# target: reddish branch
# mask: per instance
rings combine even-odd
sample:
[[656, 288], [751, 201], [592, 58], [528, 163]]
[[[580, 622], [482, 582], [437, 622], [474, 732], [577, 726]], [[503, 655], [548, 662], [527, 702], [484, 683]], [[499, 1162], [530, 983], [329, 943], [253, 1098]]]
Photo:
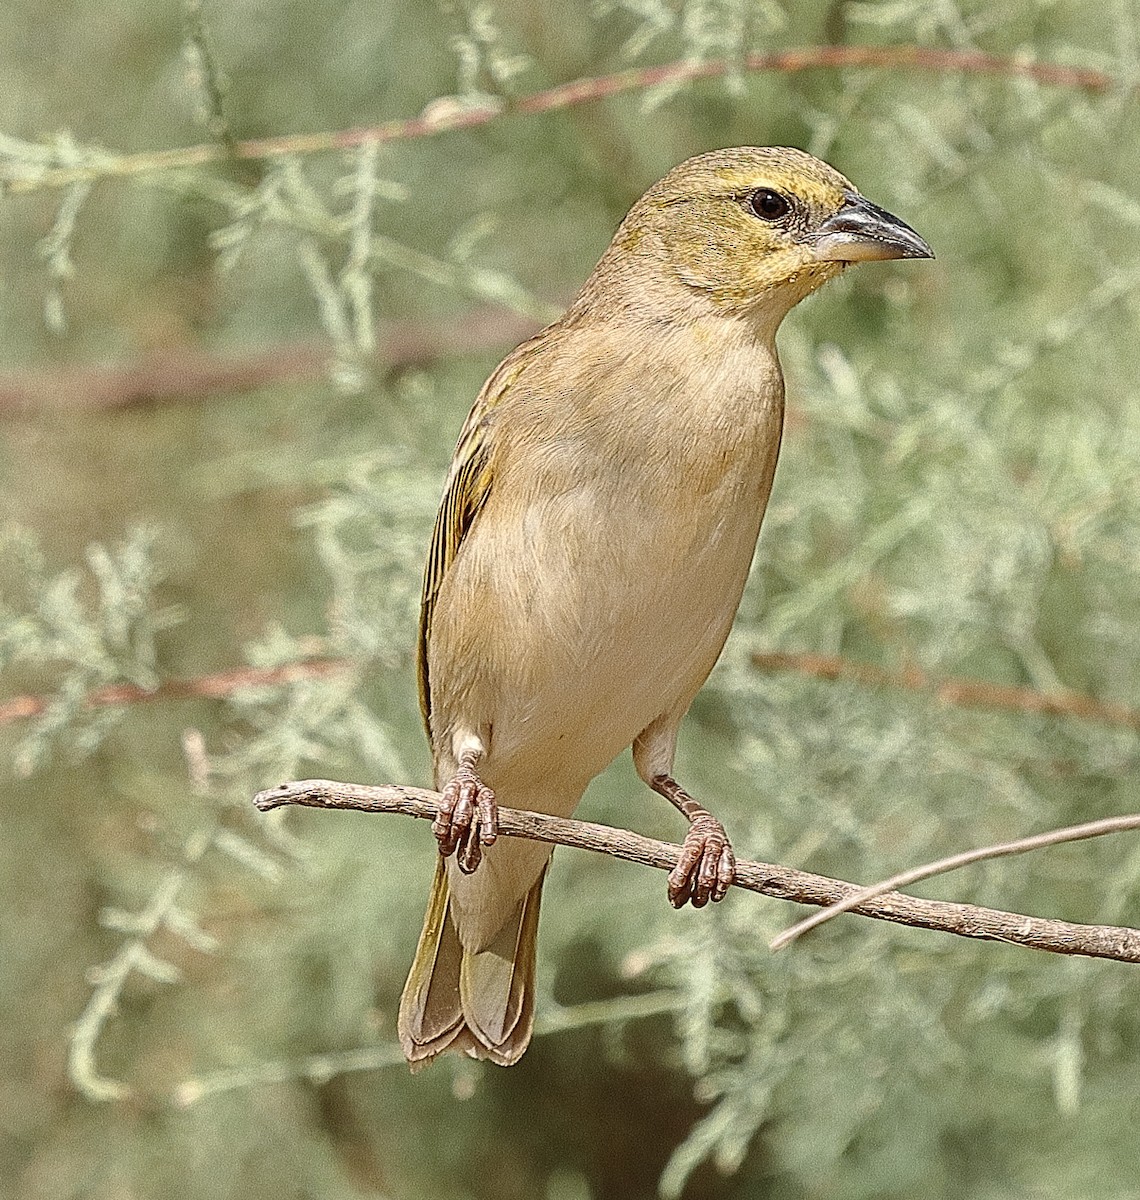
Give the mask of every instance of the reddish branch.
[[1008, 710], [1021, 713], [1075, 717], [1140, 731], [1140, 712], [1123, 704], [1069, 691], [1048, 693], [1029, 688], [963, 678], [934, 679], [914, 667], [893, 671], [839, 657], [804, 652], [800, 653], [757, 653], [752, 656], [753, 665], [764, 671], [790, 671], [827, 680], [844, 680], [867, 686], [884, 686], [926, 692], [947, 705]]
[[483, 107], [467, 108], [446, 98], [431, 102], [417, 118], [392, 120], [368, 127], [238, 141], [227, 145], [214, 143], [114, 157], [93, 166], [51, 168], [36, 175], [0, 181], [0, 188], [13, 195], [97, 177], [122, 177], [150, 172], [198, 166], [234, 156], [250, 160], [355, 148], [361, 145], [411, 139], [485, 125], [505, 115], [535, 115], [652, 87], [721, 77], [741, 71], [791, 73], [823, 69], [911, 69], [942, 73], [980, 74], [1031, 79], [1042, 84], [1098, 93], [1122, 86], [1112, 75], [1096, 69], [1035, 62], [1018, 57], [908, 45], [892, 46], [818, 46], [747, 55], [742, 59], [714, 59], [696, 63], [684, 61], [579, 79], [532, 94]]
[[[957, 706], [1005, 709], [1023, 713], [1077, 717], [1140, 730], [1140, 712], [1127, 706], [1077, 693], [1042, 693], [1029, 688], [1008, 686], [961, 678], [934, 680], [913, 668], [896, 672], [838, 657], [806, 653], [753, 654], [752, 663], [759, 669], [769, 671], [791, 671], [827, 680], [845, 680], [867, 686], [891, 686], [930, 693], [944, 703]], [[352, 669], [353, 664], [347, 659], [316, 658], [275, 668], [239, 668], [188, 679], [170, 679], [149, 690], [133, 684], [114, 684], [91, 691], [85, 702], [90, 707], [131, 704], [151, 701], [196, 698], [224, 698], [249, 687], [280, 685], [302, 679], [323, 677]], [[0, 725], [40, 715], [53, 703], [50, 696], [26, 694], [0, 703]]]
[[[85, 698], [86, 707], [120, 706], [152, 701], [196, 698], [221, 699], [248, 688], [283, 685], [305, 679], [321, 678], [347, 671], [354, 665], [347, 659], [316, 659], [272, 668], [239, 668], [189, 679], [170, 679], [149, 690], [134, 684], [116, 684], [94, 689]], [[53, 697], [38, 695], [22, 695], [0, 704], [0, 725], [41, 715], [51, 705]]]
[[[536, 115], [652, 87], [721, 77], [736, 71], [794, 73], [819, 69], [903, 69], [1027, 78], [1042, 84], [1098, 93], [1122, 86], [1112, 75], [1096, 69], [1057, 65], [982, 53], [904, 45], [900, 46], [820, 46], [747, 56], [742, 60], [716, 59], [698, 63], [678, 62], [580, 79], [499, 104], [467, 110], [445, 98], [431, 102], [420, 116], [352, 129], [201, 145], [119, 156], [84, 166], [50, 168], [31, 176], [0, 179], [0, 194], [21, 194], [96, 178], [124, 177], [202, 165], [234, 155], [251, 160], [355, 148], [365, 143], [404, 140], [484, 125], [507, 115]], [[76, 367], [0, 378], [0, 413], [51, 404], [110, 408], [180, 396], [242, 391], [283, 382], [322, 378], [328, 364], [327, 350], [303, 344], [282, 346], [240, 358], [224, 358], [186, 347], [125, 367]], [[437, 332], [409, 324], [381, 331], [378, 359], [390, 365], [410, 364], [521, 340], [535, 327], [524, 318], [491, 320], [480, 318]]]
[[[327, 344], [285, 344], [241, 356], [222, 356], [194, 346], [174, 347], [128, 366], [75, 366], [0, 376], [0, 414], [48, 407], [110, 409], [184, 398], [194, 399], [222, 393], [233, 394], [285, 383], [299, 383], [326, 379], [331, 356]], [[444, 358], [512, 346], [538, 329], [537, 320], [498, 309], [475, 310], [453, 323], [432, 325], [410, 321], [386, 323], [377, 332], [376, 364], [382, 369], [419, 366]]]

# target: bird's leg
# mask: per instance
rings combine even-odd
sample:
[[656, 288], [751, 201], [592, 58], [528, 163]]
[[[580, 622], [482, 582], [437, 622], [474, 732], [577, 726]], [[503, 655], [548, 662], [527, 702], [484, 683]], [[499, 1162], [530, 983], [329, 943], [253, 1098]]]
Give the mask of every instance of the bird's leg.
[[648, 780], [650, 787], [671, 802], [690, 822], [678, 862], [668, 877], [668, 893], [671, 904], [678, 909], [690, 900], [695, 908], [703, 907], [710, 901], [717, 902], [723, 899], [734, 880], [735, 858], [724, 827], [714, 816], [685, 791], [671, 776], [662, 774]]
[[444, 789], [432, 830], [438, 842], [440, 854], [445, 857], [455, 852], [460, 870], [469, 874], [477, 868], [482, 858], [482, 850], [496, 842], [498, 831], [497, 807], [494, 792], [483, 784], [475, 769], [483, 755], [481, 749], [469, 747], [460, 754], [458, 768]]

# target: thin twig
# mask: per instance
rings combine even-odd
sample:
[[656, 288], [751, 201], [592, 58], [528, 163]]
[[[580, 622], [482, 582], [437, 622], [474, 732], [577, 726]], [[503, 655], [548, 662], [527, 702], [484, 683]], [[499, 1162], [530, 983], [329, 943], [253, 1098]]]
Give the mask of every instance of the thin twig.
[[[149, 690], [134, 684], [112, 684], [91, 691], [85, 698], [86, 707], [120, 706], [152, 701], [199, 698], [220, 699], [253, 687], [279, 686], [303, 679], [319, 678], [348, 671], [354, 665], [350, 660], [321, 658], [293, 663], [271, 668], [244, 667], [188, 679], [170, 679]], [[0, 726], [40, 715], [54, 702], [51, 696], [24, 694], [0, 704]]]
[[777, 653], [753, 653], [752, 664], [762, 671], [791, 671], [827, 680], [844, 680], [871, 686], [886, 686], [927, 692], [943, 703], [956, 706], [1004, 709], [1021, 713], [1075, 717], [1140, 731], [1140, 711], [1118, 702], [1102, 700], [1082, 693], [1067, 691], [1048, 693], [1025, 687], [999, 684], [959, 677], [934, 679], [915, 667], [894, 671], [836, 656], [808, 653]]
[[[793, 73], [821, 69], [913, 69], [944, 73], [982, 74], [1030, 79], [1042, 84], [1101, 94], [1123, 85], [1107, 72], [970, 51], [904, 45], [900, 46], [814, 46], [736, 59], [712, 59], [700, 62], [682, 61], [574, 80], [497, 106], [473, 107], [434, 101], [416, 118], [387, 121], [370, 127], [238, 141], [231, 150], [240, 159], [260, 160], [355, 148], [367, 142], [383, 143], [429, 136], [448, 131], [478, 127], [508, 115], [535, 115], [662, 85], [717, 78], [739, 71]], [[229, 150], [215, 142], [186, 147], [118, 156], [103, 152], [84, 165], [53, 167], [31, 175], [0, 180], [0, 193], [21, 194], [98, 179], [135, 176], [151, 172], [201, 166], [229, 157]]]
[[899, 888], [982, 861], [1021, 854], [1059, 844], [1098, 837], [1117, 832], [1131, 831], [1140, 828], [1140, 813], [1088, 822], [958, 853], [902, 871], [875, 884], [859, 888], [843, 899], [789, 927], [769, 942], [771, 951], [783, 949], [804, 934], [844, 912], [850, 911], [861, 904]]
[[[1140, 930], [1124, 927], [1079, 924], [1006, 912], [967, 904], [921, 899], [895, 892], [859, 902], [850, 910], [861, 916], [973, 938], [1002, 941], [1054, 953], [1082, 955], [1140, 964]], [[499, 833], [585, 849], [670, 871], [678, 860], [681, 848], [622, 829], [530, 812], [499, 809]], [[400, 785], [368, 786], [318, 780], [288, 782], [258, 793], [253, 802], [262, 811], [293, 804], [319, 808], [396, 813], [428, 820], [436, 816], [439, 793]], [[818, 906], [832, 905], [860, 892], [857, 885], [775, 864], [737, 861], [735, 886], [775, 898]]]

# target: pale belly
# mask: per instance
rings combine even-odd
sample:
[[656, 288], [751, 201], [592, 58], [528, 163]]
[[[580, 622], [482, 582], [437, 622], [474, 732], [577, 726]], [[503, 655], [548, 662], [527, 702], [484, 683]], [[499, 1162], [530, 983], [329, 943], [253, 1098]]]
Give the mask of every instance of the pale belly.
[[752, 557], [770, 479], [762, 477], [727, 479], [704, 495], [680, 505], [643, 496], [578, 489], [477, 527], [441, 590], [432, 642], [433, 718], [441, 735], [475, 732], [489, 747], [480, 771], [487, 783], [500, 791], [574, 795], [656, 719], [675, 710], [679, 718], [715, 664], [733, 620]]

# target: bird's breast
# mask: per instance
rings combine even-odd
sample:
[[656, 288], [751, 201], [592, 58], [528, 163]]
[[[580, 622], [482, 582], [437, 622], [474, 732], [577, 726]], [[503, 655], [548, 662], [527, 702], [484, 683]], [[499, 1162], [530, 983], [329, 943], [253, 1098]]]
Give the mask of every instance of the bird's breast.
[[572, 775], [585, 783], [660, 715], [691, 699], [716, 661], [739, 603], [772, 479], [780, 435], [782, 396], [769, 389], [749, 410], [730, 404], [669, 425], [661, 419], [606, 413], [577, 424], [566, 422], [530, 442], [497, 473], [490, 497], [440, 590], [430, 647], [433, 706], [442, 730], [459, 727], [492, 729], [487, 782], [534, 772]]

